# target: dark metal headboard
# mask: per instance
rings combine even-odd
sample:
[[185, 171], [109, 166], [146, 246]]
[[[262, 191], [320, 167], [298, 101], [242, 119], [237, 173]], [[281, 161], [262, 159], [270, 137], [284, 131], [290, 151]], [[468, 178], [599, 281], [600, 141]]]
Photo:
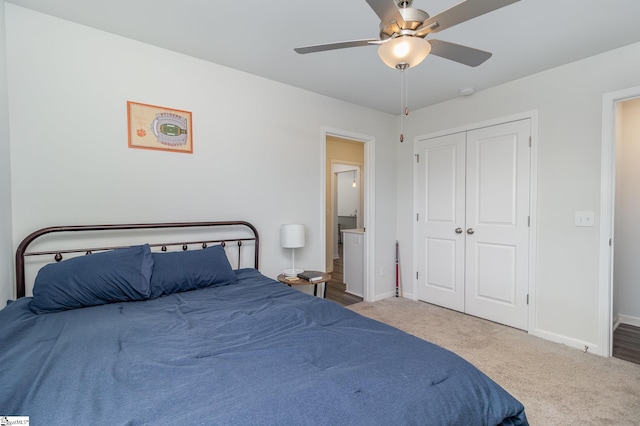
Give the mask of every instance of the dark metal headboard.
[[204, 248], [207, 244], [218, 243], [224, 246], [229, 243], [236, 243], [238, 247], [238, 268], [240, 264], [241, 250], [244, 242], [252, 241], [254, 245], [254, 267], [258, 270], [259, 262], [259, 237], [256, 228], [250, 223], [243, 221], [220, 221], [216, 222], [200, 222], [129, 224], [88, 225], [47, 227], [36, 231], [27, 236], [19, 245], [16, 252], [16, 298], [24, 297], [26, 293], [25, 274], [25, 256], [55, 255], [55, 261], [61, 261], [63, 253], [80, 253], [84, 252], [88, 254], [95, 251], [102, 251], [128, 247], [130, 245], [124, 245], [104, 247], [78, 248], [27, 252], [27, 247], [37, 238], [47, 234], [60, 232], [95, 231], [164, 229], [170, 228], [177, 229], [185, 228], [242, 227], [250, 229], [250, 237], [211, 239], [184, 242], [148, 243], [152, 247], [161, 247], [162, 251], [166, 251], [166, 246], [182, 246], [182, 250], [187, 250], [188, 245], [199, 244]]

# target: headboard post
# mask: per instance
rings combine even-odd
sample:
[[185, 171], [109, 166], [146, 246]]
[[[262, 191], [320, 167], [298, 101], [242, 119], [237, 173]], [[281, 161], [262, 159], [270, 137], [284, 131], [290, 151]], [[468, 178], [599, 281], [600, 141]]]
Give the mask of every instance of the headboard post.
[[[16, 251], [16, 298], [24, 297], [26, 293], [25, 272], [25, 256], [33, 255], [54, 254], [58, 251], [36, 252], [26, 252], [27, 248], [33, 241], [42, 236], [50, 233], [61, 232], [93, 231], [126, 230], [181, 228], [192, 228], [199, 227], [203, 228], [243, 226], [249, 228], [253, 236], [248, 238], [230, 238], [225, 240], [230, 241], [238, 241], [240, 247], [242, 241], [250, 240], [254, 242], [254, 266], [257, 270], [259, 266], [259, 236], [257, 230], [251, 223], [243, 221], [218, 221], [214, 222], [187, 222], [165, 223], [128, 224], [89, 225], [61, 226], [47, 227], [35, 231], [22, 240]], [[80, 249], [68, 250], [67, 252], [89, 251], [87, 248]], [[107, 248], [93, 248], [90, 250], [101, 250], [112, 249], [113, 247]], [[178, 242], [170, 244], [177, 245], [185, 245], [188, 243]], [[206, 247], [206, 243], [202, 241], [203, 247]]]

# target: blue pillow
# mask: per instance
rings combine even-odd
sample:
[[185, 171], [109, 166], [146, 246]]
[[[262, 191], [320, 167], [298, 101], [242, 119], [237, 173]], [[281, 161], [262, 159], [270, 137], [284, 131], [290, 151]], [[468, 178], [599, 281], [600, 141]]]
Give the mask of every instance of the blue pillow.
[[37, 314], [124, 301], [148, 300], [150, 293], [150, 282], [153, 266], [153, 259], [148, 244], [81, 256], [45, 266], [38, 273], [34, 282], [33, 297], [30, 303], [30, 309]]
[[151, 290], [151, 298], [183, 291], [187, 291], [210, 286], [221, 286], [235, 283], [237, 279], [229, 262], [223, 246], [217, 245], [204, 249], [174, 252], [152, 253], [154, 267], [150, 282]]

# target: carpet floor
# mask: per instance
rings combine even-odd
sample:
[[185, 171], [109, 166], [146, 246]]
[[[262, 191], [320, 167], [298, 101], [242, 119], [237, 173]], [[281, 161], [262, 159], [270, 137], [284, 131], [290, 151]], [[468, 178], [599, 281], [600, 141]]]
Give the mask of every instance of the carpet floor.
[[430, 341], [456, 353], [472, 363], [524, 404], [527, 416], [532, 425], [640, 425], [640, 365], [614, 358], [606, 358], [532, 336], [522, 331], [426, 303], [400, 298], [391, 298], [372, 303], [362, 302], [346, 307], [364, 316], [386, 323], [418, 337]]

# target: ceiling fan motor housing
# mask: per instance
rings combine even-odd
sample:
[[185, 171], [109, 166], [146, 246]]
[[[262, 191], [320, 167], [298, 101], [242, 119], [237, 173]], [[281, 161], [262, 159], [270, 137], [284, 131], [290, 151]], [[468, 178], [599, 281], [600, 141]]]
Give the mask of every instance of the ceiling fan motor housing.
[[[411, 35], [403, 32], [416, 30], [424, 21], [430, 17], [429, 14], [422, 10], [408, 7], [400, 7], [399, 12], [402, 16], [405, 24], [401, 27], [396, 22], [390, 23], [380, 22], [380, 39], [383, 40], [387, 39], [395, 34], [402, 35]], [[398, 5], [403, 3], [401, 0]]]

